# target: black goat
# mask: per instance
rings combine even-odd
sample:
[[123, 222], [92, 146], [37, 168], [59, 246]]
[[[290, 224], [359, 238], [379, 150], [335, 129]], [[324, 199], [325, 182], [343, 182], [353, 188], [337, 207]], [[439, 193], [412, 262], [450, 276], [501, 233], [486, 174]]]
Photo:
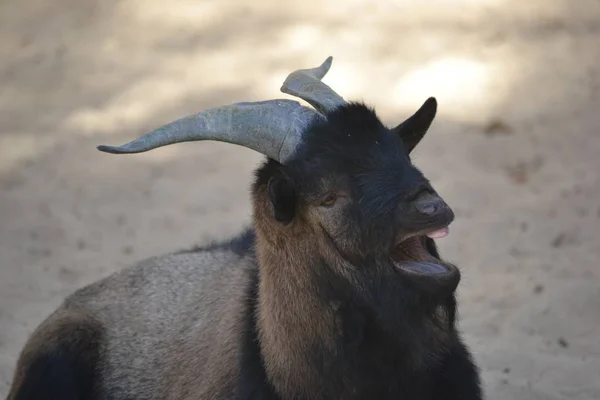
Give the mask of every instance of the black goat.
[[221, 140], [249, 147], [269, 157], [258, 170], [252, 191], [254, 216], [252, 229], [228, 243], [152, 258], [77, 291], [34, 332], [20, 355], [9, 400], [55, 399], [310, 399], [481, 400], [478, 372], [455, 327], [456, 305], [454, 293], [461, 277], [456, 267], [440, 259], [433, 238], [443, 236], [455, 215], [411, 162], [408, 156], [427, 131], [436, 113], [436, 100], [431, 98], [411, 117], [394, 129], [386, 129], [372, 110], [360, 103], [347, 103], [320, 80], [330, 68], [331, 58], [318, 68], [297, 71], [289, 76], [281, 90], [307, 100], [317, 111], [290, 100], [243, 103], [211, 110], [173, 122], [122, 147], [99, 146], [100, 150], [116, 153], [140, 152], [177, 142], [196, 140]]

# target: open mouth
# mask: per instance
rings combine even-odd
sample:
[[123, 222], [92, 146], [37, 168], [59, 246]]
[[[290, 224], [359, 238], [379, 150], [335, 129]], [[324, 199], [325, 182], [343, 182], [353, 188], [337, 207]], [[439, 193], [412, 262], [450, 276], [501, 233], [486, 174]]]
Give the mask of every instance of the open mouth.
[[391, 252], [391, 257], [394, 264], [399, 271], [414, 277], [430, 277], [438, 279], [442, 279], [451, 277], [457, 273], [456, 268], [450, 264], [444, 262], [431, 253], [426, 245], [426, 237], [433, 239], [437, 239], [442, 238], [448, 235], [448, 227], [443, 227], [422, 234], [410, 237], [399, 242], [394, 246]]

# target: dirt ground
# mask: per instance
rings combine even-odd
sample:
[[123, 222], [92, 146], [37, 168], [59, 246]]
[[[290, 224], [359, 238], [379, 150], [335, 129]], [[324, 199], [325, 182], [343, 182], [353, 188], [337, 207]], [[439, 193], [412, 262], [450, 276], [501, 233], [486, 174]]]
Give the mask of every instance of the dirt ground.
[[438, 118], [417, 153], [416, 162], [457, 212], [449, 237], [439, 242], [445, 257], [461, 266], [464, 278], [459, 288], [461, 328], [481, 367], [488, 400], [600, 399], [600, 222], [600, 3], [596, 0], [513, 0], [343, 1], [298, 1], [259, 0], [254, 2], [205, 0], [6, 0], [0, 3], [0, 397], [6, 396], [16, 356], [32, 329], [72, 291], [142, 258], [233, 235], [249, 222], [248, 183], [260, 157], [249, 150], [219, 143], [181, 144], [138, 156], [116, 157], [95, 151], [96, 144], [119, 144], [177, 117], [221, 104], [286, 96], [277, 92], [286, 74], [293, 69], [318, 65], [327, 55], [334, 55], [334, 65], [326, 80], [347, 99], [362, 99], [375, 106], [386, 123], [397, 124], [432, 94], [440, 103]]

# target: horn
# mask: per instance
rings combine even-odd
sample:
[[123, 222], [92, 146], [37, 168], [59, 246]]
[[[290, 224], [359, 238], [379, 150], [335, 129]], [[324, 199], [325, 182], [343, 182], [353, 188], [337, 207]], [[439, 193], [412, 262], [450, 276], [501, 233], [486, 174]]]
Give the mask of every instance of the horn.
[[302, 138], [302, 134], [308, 125], [317, 119], [323, 118], [317, 112], [292, 100], [270, 100], [261, 102], [241, 103], [215, 108], [174, 121], [122, 146], [97, 146], [98, 150], [109, 153], [120, 154], [140, 153], [163, 146], [181, 142], [204, 140], [212, 140], [230, 143], [246, 147], [261, 153], [281, 163], [286, 162], [294, 153]]
[[330, 55], [319, 67], [308, 69], [301, 69], [291, 73], [284, 82], [280, 90], [284, 93], [289, 94], [302, 99], [306, 101], [322, 114], [332, 111], [338, 107], [346, 104], [346, 101], [327, 85], [321, 81], [329, 70], [333, 59]]

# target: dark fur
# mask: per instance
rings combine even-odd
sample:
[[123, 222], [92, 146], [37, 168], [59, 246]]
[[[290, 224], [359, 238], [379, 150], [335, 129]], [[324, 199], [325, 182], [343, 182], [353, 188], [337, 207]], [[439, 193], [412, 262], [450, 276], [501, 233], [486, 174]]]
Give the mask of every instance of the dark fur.
[[258, 284], [259, 282], [258, 271], [251, 271], [250, 278], [246, 308], [244, 315], [244, 333], [241, 339], [242, 343], [238, 373], [237, 391], [239, 400], [280, 400], [280, 398], [275, 392], [268, 379], [263, 363], [258, 336], [258, 329], [255, 322], [257, 307]]
[[[353, 190], [351, 196], [359, 200], [351, 212], [345, 231], [351, 241], [351, 252], [338, 251], [359, 268], [349, 276], [319, 256], [316, 247], [309, 267], [314, 293], [297, 293], [303, 296], [313, 296], [326, 312], [333, 305], [339, 331], [334, 349], [326, 349], [315, 342], [312, 352], [295, 367], [317, 369], [319, 373], [299, 372], [313, 377], [304, 393], [291, 395], [295, 390], [282, 380], [273, 382], [280, 392], [297, 399], [345, 398], [350, 399], [437, 399], [442, 392], [445, 398], [481, 398], [477, 371], [455, 328], [456, 301], [453, 293], [441, 298], [424, 294], [410, 282], [399, 280], [393, 273], [380, 267], [382, 248], [388, 248], [390, 238], [396, 237], [396, 226], [389, 222], [396, 220], [397, 203], [409, 203], [416, 193], [426, 190], [435, 193], [423, 175], [408, 162], [408, 152], [403, 143], [381, 124], [373, 111], [361, 104], [351, 104], [327, 116], [329, 121], [308, 131], [304, 148], [300, 149], [296, 158], [285, 167], [271, 161], [258, 171], [254, 190], [255, 194], [267, 185], [274, 218], [283, 223], [274, 229], [273, 241], [264, 252], [275, 252], [274, 259], [285, 259], [285, 252], [278, 243], [285, 241], [291, 243], [303, 236], [315, 236], [313, 232], [294, 231], [295, 227], [287, 224], [304, 213], [302, 204], [310, 201], [312, 195], [319, 192], [319, 177], [350, 176], [352, 180], [345, 184]], [[299, 326], [316, 328], [313, 316], [304, 316], [299, 313], [294, 314]], [[416, 145], [415, 134], [420, 119], [418, 115], [407, 123], [411, 128], [411, 150]], [[433, 240], [425, 238], [427, 247], [432, 254], [439, 256]], [[273, 269], [281, 272], [283, 280], [290, 272], [282, 264]], [[408, 219], [405, 230], [415, 229], [416, 224]], [[425, 119], [421, 128], [426, 130], [432, 121]], [[453, 375], [450, 382], [448, 374], [455, 369], [463, 371]], [[400, 213], [404, 216], [408, 215], [401, 206]], [[295, 199], [291, 208], [289, 198]]]
[[[410, 357], [408, 347], [419, 348], [427, 352], [418, 339], [421, 332], [415, 331], [408, 321], [398, 317], [399, 326], [395, 329], [406, 333], [400, 337], [392, 337], [389, 332], [384, 332], [379, 329], [376, 315], [365, 305], [350, 295], [341, 300], [339, 294], [353, 292], [341, 282], [330, 282], [322, 286], [320, 295], [340, 302], [339, 310], [343, 340], [339, 344], [339, 352], [346, 355], [337, 359], [324, 360], [318, 351], [312, 356], [324, 370], [322, 387], [311, 388], [312, 397], [294, 397], [294, 399], [330, 399], [336, 393], [344, 392], [344, 388], [336, 387], [332, 375], [338, 373], [353, 374], [350, 379], [359, 395], [335, 397], [347, 399], [408, 399], [431, 400], [481, 400], [482, 396], [477, 370], [455, 327], [456, 301], [453, 295], [442, 304], [450, 325], [446, 328], [451, 332], [451, 343], [442, 357], [424, 369], [414, 370], [406, 367], [405, 358]], [[286, 397], [278, 397], [268, 380], [256, 335], [257, 328], [254, 319], [257, 291], [253, 289], [248, 301], [247, 321], [239, 373], [239, 399], [282, 399]], [[405, 307], [400, 309], [383, 311], [385, 315], [406, 313]], [[253, 278], [256, 286], [259, 279]], [[335, 288], [336, 284], [340, 284], [341, 288]], [[383, 301], [379, 306], [386, 307]], [[376, 285], [381, 288], [381, 281]], [[438, 358], [432, 354], [432, 359]], [[332, 386], [326, 386], [329, 381]]]
[[[14, 396], [14, 400], [53, 399], [73, 400], [90, 398], [94, 379], [94, 364], [87, 363], [79, 357], [79, 349], [65, 345], [63, 349], [59, 347], [56, 351], [38, 355], [26, 372], [26, 380]], [[86, 342], [81, 346], [89, 346]]]
[[[230, 253], [251, 265], [230, 288], [225, 283], [211, 289], [215, 300], [204, 305], [209, 307], [232, 289], [246, 291], [242, 302], [213, 307], [232, 307], [217, 310], [224, 320], [231, 318], [236, 329], [211, 331], [208, 343], [178, 343], [175, 336], [172, 359], [161, 383], [147, 382], [143, 385], [157, 385], [155, 399], [169, 392], [170, 398], [222, 399], [226, 398], [276, 400], [364, 399], [393, 400], [482, 400], [478, 371], [456, 328], [456, 302], [454, 290], [426, 291], [423, 282], [414, 282], [389, 266], [389, 249], [400, 236], [451, 220], [426, 220], [410, 207], [419, 192], [436, 193], [424, 176], [410, 163], [409, 154], [426, 132], [435, 113], [435, 102], [429, 101], [423, 109], [393, 131], [384, 127], [372, 110], [361, 104], [351, 104], [328, 115], [327, 121], [310, 127], [296, 156], [284, 166], [270, 159], [257, 171], [253, 187], [254, 227], [233, 240], [183, 252], [178, 254]], [[72, 319], [66, 309], [67, 321], [53, 315], [33, 336], [21, 355], [10, 400], [53, 399], [122, 399], [102, 379], [102, 327], [89, 318]], [[318, 206], [328, 187], [342, 188], [352, 200], [343, 211], [324, 211]], [[217, 364], [199, 366], [195, 360], [225, 343], [234, 343], [235, 357], [200, 358]], [[423, 237], [424, 244], [430, 253], [440, 258], [433, 240]], [[130, 284], [131, 297], [138, 293], [138, 284]], [[182, 331], [193, 329], [182, 321]], [[224, 264], [219, 271], [237, 267]], [[145, 283], [145, 273], [135, 278]]]
[[214, 242], [205, 246], [196, 246], [190, 249], [182, 250], [174, 254], [180, 254], [202, 252], [218, 250], [228, 250], [240, 256], [247, 255], [252, 250], [252, 246], [254, 246], [255, 240], [255, 233], [253, 229], [248, 229], [241, 234], [229, 240], [221, 242]]
[[97, 378], [95, 369], [99, 356], [99, 346], [102, 336], [102, 327], [93, 319], [78, 313], [63, 316], [59, 315], [53, 319], [53, 323], [48, 323], [50, 319], [40, 326], [32, 337], [32, 342], [29, 349], [35, 349], [35, 353], [24, 349], [17, 366], [13, 388], [7, 399], [16, 400], [38, 400], [57, 399], [68, 400], [91, 399], [94, 387]]

